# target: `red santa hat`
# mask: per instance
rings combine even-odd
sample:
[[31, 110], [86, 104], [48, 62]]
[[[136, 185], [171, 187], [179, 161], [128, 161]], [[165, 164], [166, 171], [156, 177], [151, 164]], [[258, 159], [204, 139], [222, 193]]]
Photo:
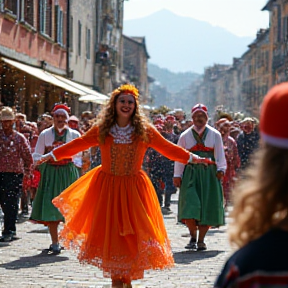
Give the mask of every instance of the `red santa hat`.
[[68, 105], [62, 104], [56, 104], [53, 108], [52, 112], [50, 112], [54, 115], [55, 114], [62, 113], [66, 115], [66, 116], [68, 122], [70, 111], [71, 113], [70, 107], [66, 106]]
[[264, 98], [261, 109], [260, 124], [260, 129], [262, 140], [267, 143], [271, 145], [276, 147], [288, 149], [288, 119], [287, 115], [288, 107], [288, 83], [282, 83], [273, 87], [267, 94]]
[[206, 106], [203, 104], [199, 103], [197, 104], [192, 108], [191, 113], [192, 118], [193, 116], [196, 112], [200, 111], [204, 113], [205, 113], [205, 114], [208, 120], [208, 110]]

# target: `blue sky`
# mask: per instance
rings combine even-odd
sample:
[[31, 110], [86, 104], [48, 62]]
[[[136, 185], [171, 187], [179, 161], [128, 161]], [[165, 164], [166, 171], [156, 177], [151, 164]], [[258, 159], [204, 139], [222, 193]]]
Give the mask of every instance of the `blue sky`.
[[257, 32], [261, 28], [269, 28], [269, 15], [267, 11], [261, 11], [267, 2], [267, 0], [129, 0], [124, 2], [124, 20], [126, 20], [144, 17], [162, 9], [167, 9], [172, 11], [176, 14], [208, 22], [213, 25], [225, 28], [234, 34], [240, 36], [248, 36], [255, 37]]

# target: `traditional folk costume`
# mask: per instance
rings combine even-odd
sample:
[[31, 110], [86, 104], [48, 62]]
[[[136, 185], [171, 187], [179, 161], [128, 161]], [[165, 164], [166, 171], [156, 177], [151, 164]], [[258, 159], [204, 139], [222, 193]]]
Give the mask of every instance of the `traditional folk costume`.
[[151, 127], [147, 128], [148, 142], [133, 136], [134, 127], [129, 125], [123, 128], [116, 125], [111, 128], [110, 133], [106, 138], [104, 144], [99, 143], [99, 130], [97, 126], [93, 126], [85, 135], [53, 151], [54, 157], [59, 160], [68, 158], [77, 153], [90, 147], [99, 145], [101, 151], [102, 165], [93, 169], [79, 179], [53, 200], [53, 204], [61, 211], [65, 218], [65, 225], [60, 234], [66, 248], [75, 248], [78, 253], [78, 259], [83, 263], [87, 263], [97, 266], [103, 270], [105, 277], [124, 279], [128, 281], [143, 278], [144, 270], [169, 268], [174, 265], [174, 261], [155, 190], [148, 176], [141, 168], [144, 155], [147, 148], [151, 147], [165, 156], [184, 164], [188, 162], [191, 153], [165, 140], [157, 130]]
[[[79, 178], [77, 167], [74, 165], [72, 157], [66, 157], [61, 161], [56, 162], [54, 161], [50, 161], [39, 165], [39, 169], [41, 177], [35, 198], [33, 202], [33, 207], [30, 219], [34, 222], [46, 224], [47, 222], [54, 221], [65, 221], [59, 210], [52, 204], [52, 199], [57, 196], [66, 188]], [[71, 141], [80, 136], [79, 132], [68, 127], [63, 130], [60, 135], [53, 126], [41, 132], [38, 139], [33, 156], [34, 161], [38, 161], [42, 156], [58, 146]]]
[[221, 134], [215, 129], [208, 125], [206, 125], [202, 138], [198, 135], [193, 126], [183, 132], [179, 138], [178, 145], [201, 157], [210, 158], [211, 162], [209, 165], [195, 165], [189, 164], [185, 166], [181, 163], [175, 161], [174, 177], [182, 177], [182, 181], [180, 189], [178, 209], [178, 217], [179, 221], [187, 219], [197, 219], [200, 225], [217, 226], [224, 225], [224, 219], [223, 196], [221, 183], [216, 176], [216, 172], [219, 170], [225, 172], [226, 168], [226, 163]]

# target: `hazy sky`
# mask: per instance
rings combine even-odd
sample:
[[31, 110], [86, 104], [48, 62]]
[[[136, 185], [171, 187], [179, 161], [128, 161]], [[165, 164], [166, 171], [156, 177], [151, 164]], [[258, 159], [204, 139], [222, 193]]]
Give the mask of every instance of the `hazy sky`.
[[124, 2], [124, 20], [126, 20], [144, 17], [157, 11], [163, 9], [167, 9], [172, 11], [176, 14], [208, 22], [213, 25], [222, 27], [239, 36], [250, 36], [255, 37], [257, 32], [260, 28], [269, 28], [269, 15], [268, 11], [261, 11], [261, 10], [269, 0], [129, 0]]

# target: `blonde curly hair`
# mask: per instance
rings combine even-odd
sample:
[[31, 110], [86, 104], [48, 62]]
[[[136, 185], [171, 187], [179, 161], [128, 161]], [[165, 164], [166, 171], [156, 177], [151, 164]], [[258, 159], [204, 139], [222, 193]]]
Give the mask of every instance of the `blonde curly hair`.
[[96, 124], [99, 128], [99, 143], [104, 144], [106, 138], [109, 133], [111, 128], [116, 122], [116, 101], [121, 94], [129, 94], [134, 96], [135, 100], [135, 109], [133, 114], [131, 118], [131, 124], [134, 128], [133, 137], [140, 137], [143, 141], [148, 142], [147, 129], [149, 125], [149, 121], [141, 110], [139, 102], [139, 92], [137, 88], [133, 85], [129, 84], [124, 84], [119, 87], [112, 92], [110, 98], [108, 102], [102, 109], [100, 113], [97, 118]]
[[259, 237], [273, 227], [278, 225], [287, 215], [288, 207], [288, 149], [282, 149], [264, 143], [262, 148], [256, 153], [253, 159], [251, 168], [250, 166], [243, 175], [243, 179], [236, 188], [233, 193], [234, 199], [234, 208], [231, 214], [232, 218], [229, 234], [231, 243], [235, 244], [240, 247], [242, 247], [251, 241]]

